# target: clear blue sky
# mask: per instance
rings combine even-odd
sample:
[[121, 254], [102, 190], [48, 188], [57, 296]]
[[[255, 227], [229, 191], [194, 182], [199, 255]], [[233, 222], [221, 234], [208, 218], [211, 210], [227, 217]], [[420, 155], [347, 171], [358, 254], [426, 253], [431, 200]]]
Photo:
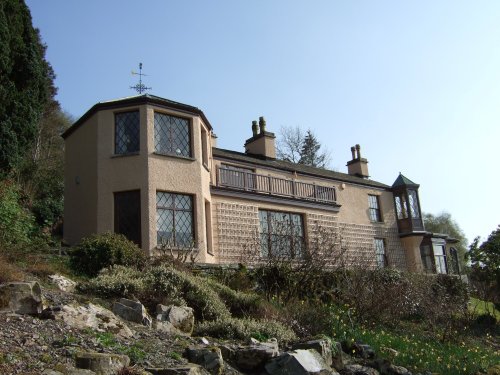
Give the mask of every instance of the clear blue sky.
[[471, 241], [478, 234], [484, 239], [500, 222], [500, 185], [498, 151], [500, 140], [500, 1], [344, 1], [236, 0], [214, 1], [27, 0], [33, 19], [48, 47], [47, 56], [57, 75], [58, 99], [65, 110], [77, 118], [97, 102], [135, 94], [129, 87], [137, 82], [131, 73], [142, 62], [152, 94], [199, 107], [205, 112], [219, 137], [219, 147], [242, 151], [244, 140], [251, 135], [251, 121], [262, 115], [266, 117], [269, 130], [277, 132], [284, 125], [310, 128], [333, 153], [333, 168], [346, 173], [345, 163], [350, 159], [350, 146], [361, 143], [363, 157], [367, 157], [372, 178], [390, 185], [400, 172], [419, 184], [422, 209], [435, 215], [444, 210], [450, 212]]

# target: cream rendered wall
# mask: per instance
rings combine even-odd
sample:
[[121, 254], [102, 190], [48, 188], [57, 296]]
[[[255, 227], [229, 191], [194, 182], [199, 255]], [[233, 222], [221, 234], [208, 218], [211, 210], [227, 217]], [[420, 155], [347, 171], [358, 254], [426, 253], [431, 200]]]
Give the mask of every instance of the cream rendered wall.
[[[205, 201], [210, 202], [210, 173], [203, 165], [202, 160], [201, 129], [202, 123], [199, 117], [180, 112], [152, 106], [147, 106], [147, 113], [147, 166], [148, 176], [147, 181], [148, 199], [147, 206], [148, 216], [146, 222], [149, 223], [148, 234], [149, 241], [145, 246], [152, 255], [156, 247], [156, 191], [165, 191], [192, 195], [194, 206], [194, 224], [195, 238], [199, 249], [198, 262], [214, 262], [214, 257], [206, 252]], [[192, 158], [186, 158], [154, 154], [154, 111], [156, 111], [190, 119], [190, 130]], [[207, 130], [207, 135], [211, 134]]]
[[[147, 251], [148, 237], [148, 229], [147, 180], [148, 176], [147, 163], [147, 122], [145, 106], [132, 106], [124, 107], [114, 110], [102, 110], [97, 113], [99, 125], [98, 130], [97, 166], [98, 178], [97, 232], [102, 233], [107, 231], [114, 232], [114, 193], [132, 190], [141, 190], [141, 225], [142, 247]], [[115, 113], [125, 112], [139, 110], [140, 114], [140, 150], [138, 155], [114, 155], [115, 141]]]
[[96, 218], [98, 202], [97, 197], [97, 154], [96, 150], [98, 121], [97, 115], [93, 115], [73, 133], [65, 139], [65, 180], [64, 203], [64, 239], [68, 244], [73, 245], [79, 242], [81, 238], [89, 235], [97, 231], [97, 225]]

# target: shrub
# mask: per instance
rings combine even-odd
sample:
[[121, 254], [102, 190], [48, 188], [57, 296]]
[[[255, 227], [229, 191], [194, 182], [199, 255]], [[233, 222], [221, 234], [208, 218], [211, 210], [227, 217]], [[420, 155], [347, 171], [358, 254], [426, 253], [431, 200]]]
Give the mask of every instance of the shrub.
[[34, 228], [34, 219], [30, 212], [23, 207], [21, 203], [21, 196], [20, 189], [14, 182], [7, 180], [2, 180], [0, 184], [0, 243], [7, 245], [25, 244], [30, 242], [30, 235]]
[[207, 336], [217, 338], [232, 339], [247, 340], [252, 337], [262, 340], [272, 338], [276, 338], [280, 344], [287, 343], [296, 339], [296, 336], [293, 331], [282, 324], [275, 321], [231, 318], [224, 320], [206, 322], [196, 325], [194, 334], [200, 336]]
[[14, 265], [9, 263], [4, 257], [0, 256], [0, 284], [5, 282], [22, 281], [23, 279], [23, 273]]
[[78, 291], [85, 293], [92, 293], [102, 297], [129, 297], [143, 292], [145, 288], [145, 284], [143, 274], [138, 270], [118, 265], [109, 268], [103, 269], [97, 277], [88, 281], [88, 282], [78, 284]]
[[210, 279], [206, 280], [206, 281], [211, 288], [215, 291], [229, 309], [232, 314], [238, 317], [243, 317], [248, 315], [252, 315], [258, 311], [262, 300], [260, 296], [254, 293], [245, 293], [236, 291], [227, 286]]
[[86, 238], [72, 251], [70, 264], [75, 271], [81, 273], [91, 276], [95, 276], [103, 268], [115, 265], [138, 266], [144, 261], [144, 255], [141, 249], [138, 248], [136, 244], [130, 241], [124, 236], [120, 234], [108, 233], [89, 236]]

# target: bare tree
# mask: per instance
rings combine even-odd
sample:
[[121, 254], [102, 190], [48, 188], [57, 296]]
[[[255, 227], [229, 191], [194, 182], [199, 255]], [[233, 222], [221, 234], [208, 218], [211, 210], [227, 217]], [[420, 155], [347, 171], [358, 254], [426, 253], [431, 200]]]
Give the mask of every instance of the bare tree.
[[322, 168], [328, 168], [331, 161], [331, 152], [320, 144], [310, 129], [305, 132], [298, 126], [290, 127], [282, 126], [280, 129], [277, 145], [277, 158], [294, 163], [302, 164]]

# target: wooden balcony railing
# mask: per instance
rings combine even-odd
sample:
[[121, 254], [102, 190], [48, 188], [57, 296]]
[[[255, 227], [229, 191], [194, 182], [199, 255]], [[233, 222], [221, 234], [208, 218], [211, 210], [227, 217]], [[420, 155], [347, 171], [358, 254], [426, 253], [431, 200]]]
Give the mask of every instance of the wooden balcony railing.
[[302, 199], [325, 203], [336, 203], [336, 191], [334, 187], [329, 187], [292, 180], [237, 170], [219, 167], [217, 170], [217, 186], [277, 196], [289, 197], [297, 199]]

